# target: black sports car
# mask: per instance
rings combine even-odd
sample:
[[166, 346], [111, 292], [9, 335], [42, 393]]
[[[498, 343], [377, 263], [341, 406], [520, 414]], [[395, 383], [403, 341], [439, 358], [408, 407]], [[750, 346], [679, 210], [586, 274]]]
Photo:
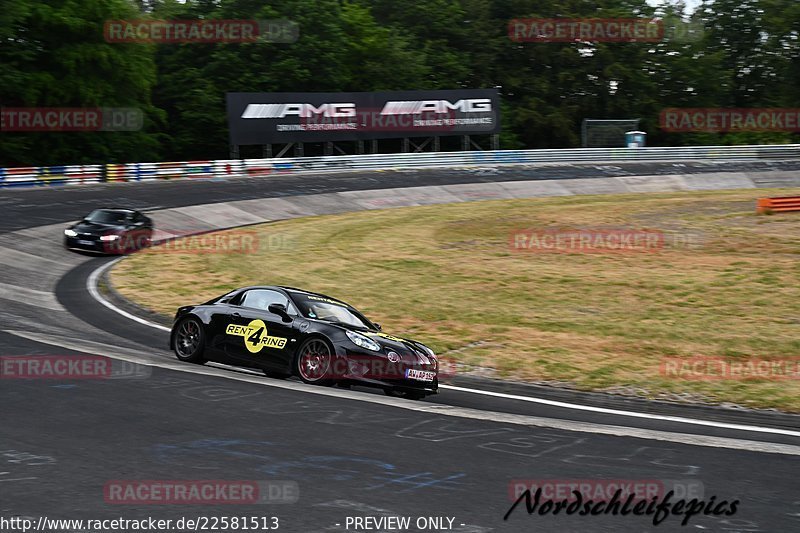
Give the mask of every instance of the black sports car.
[[372, 322], [350, 305], [324, 295], [283, 286], [255, 286], [238, 289], [200, 305], [179, 307], [171, 332], [170, 345], [179, 360], [201, 364], [209, 360], [262, 369], [268, 377], [285, 378], [294, 375], [306, 383], [325, 385], [338, 384], [345, 387], [354, 383], [370, 385], [382, 388], [388, 394], [418, 399], [438, 391], [438, 361], [432, 350], [421, 343], [384, 334], [378, 324]]
[[123, 254], [131, 252], [150, 246], [153, 230], [153, 224], [150, 218], [138, 211], [129, 209], [98, 209], [93, 211], [76, 224], [70, 226], [64, 230], [64, 246], [68, 248], [110, 254]]

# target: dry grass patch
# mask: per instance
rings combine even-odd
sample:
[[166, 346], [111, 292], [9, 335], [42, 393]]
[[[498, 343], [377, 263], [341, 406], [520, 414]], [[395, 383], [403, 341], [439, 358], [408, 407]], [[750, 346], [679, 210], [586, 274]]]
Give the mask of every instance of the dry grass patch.
[[[665, 357], [718, 356], [734, 360], [800, 357], [800, 214], [756, 216], [755, 200], [758, 196], [798, 194], [796, 190], [740, 191], [591, 196], [478, 202], [385, 210], [299, 219], [253, 227], [265, 245], [255, 254], [164, 254], [145, 252], [121, 262], [112, 272], [112, 282], [124, 295], [169, 316], [178, 306], [205, 301], [230, 289], [249, 284], [286, 284], [326, 293], [353, 303], [391, 332], [406, 333], [467, 364], [494, 368], [500, 376], [531, 381], [565, 383], [586, 390], [615, 390], [628, 385], [651, 397], [671, 397], [677, 394], [742, 405], [800, 411], [800, 381], [680, 381], [660, 375], [660, 365]], [[516, 229], [611, 227], [662, 230], [667, 236], [667, 247], [655, 253], [597, 254], [518, 253], [509, 249], [509, 234]]]

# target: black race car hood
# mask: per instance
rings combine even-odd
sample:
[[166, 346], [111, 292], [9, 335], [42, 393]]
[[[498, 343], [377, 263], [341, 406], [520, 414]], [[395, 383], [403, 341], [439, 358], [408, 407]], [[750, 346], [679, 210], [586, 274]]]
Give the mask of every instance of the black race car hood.
[[408, 348], [416, 344], [413, 341], [397, 337], [377, 331], [367, 331], [341, 323], [335, 323], [335, 325], [347, 330], [366, 336], [389, 348], [398, 349]]
[[410, 352], [418, 357], [421, 356], [423, 362], [429, 361], [431, 358], [424, 348], [417, 342], [409, 339], [405, 339], [381, 332], [375, 331], [367, 331], [341, 323], [330, 323], [343, 329], [355, 332], [368, 337], [374, 340], [390, 350], [394, 350], [401, 354]]
[[76, 224], [71, 227], [74, 231], [81, 233], [95, 235], [101, 235], [119, 230], [123, 230], [126, 226], [111, 224], [103, 224], [87, 221], [83, 221]]
[[408, 339], [404, 339], [380, 332], [359, 332], [371, 338], [385, 347], [399, 351], [404, 350], [408, 350], [419, 356], [420, 355], [426, 358], [430, 357], [418, 342]]
[[413, 341], [397, 337], [381, 332], [359, 332], [388, 347], [397, 349], [410, 348], [418, 350], [413, 342]]

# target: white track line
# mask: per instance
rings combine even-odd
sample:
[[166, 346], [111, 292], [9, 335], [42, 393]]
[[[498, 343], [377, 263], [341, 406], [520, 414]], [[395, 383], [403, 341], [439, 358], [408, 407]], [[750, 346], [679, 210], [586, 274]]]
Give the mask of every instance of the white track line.
[[688, 424], [728, 429], [776, 434], [796, 437], [800, 437], [800, 431], [796, 431], [765, 427], [726, 423], [681, 417], [637, 412], [575, 404], [533, 397], [488, 391], [440, 384], [440, 388], [501, 398], [543, 404], [558, 407], [614, 415]]
[[[446, 385], [441, 385], [440, 388], [469, 393], [514, 400], [543, 404], [568, 409], [652, 420], [733, 430], [746, 431], [796, 437], [800, 437], [800, 431], [796, 431], [774, 428], [719, 422], [689, 418], [604, 408], [550, 400], [534, 397], [524, 396]], [[102, 297], [96, 287], [97, 280], [103, 272], [123, 258], [119, 258], [99, 267], [87, 278], [87, 288], [92, 297], [106, 307], [131, 320], [165, 331], [171, 331], [169, 328], [135, 316], [115, 306]]]
[[159, 329], [163, 331], [171, 331], [170, 328], [161, 325], [136, 316], [121, 309], [115, 306], [102, 297], [97, 288], [97, 281], [103, 272], [124, 258], [122, 256], [95, 269], [87, 279], [86, 286], [89, 293], [94, 299], [109, 309], [129, 319], [145, 325]]

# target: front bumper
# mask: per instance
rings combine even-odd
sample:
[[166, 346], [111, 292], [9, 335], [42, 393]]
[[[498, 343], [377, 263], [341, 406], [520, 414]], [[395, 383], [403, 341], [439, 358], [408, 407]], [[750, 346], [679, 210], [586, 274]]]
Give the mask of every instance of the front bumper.
[[64, 235], [64, 246], [67, 248], [102, 253], [109, 253], [106, 249], [106, 242], [100, 241], [98, 236], [82, 236], [72, 237]]
[[[402, 391], [423, 391], [430, 395], [438, 392], [438, 372], [436, 366], [430, 362], [426, 363], [414, 354], [408, 352], [401, 354], [401, 361], [394, 363], [388, 360], [386, 354], [360, 349], [346, 349], [337, 347], [337, 356], [332, 373], [332, 379], [336, 381], [350, 382]], [[433, 381], [426, 381], [407, 377], [406, 371], [410, 369], [433, 373]]]
[[120, 245], [121, 240], [111, 241], [101, 241], [99, 236], [85, 236], [81, 235], [74, 237], [64, 235], [64, 246], [69, 249], [79, 250], [105, 254], [111, 254], [115, 255], [124, 254], [125, 250]]

